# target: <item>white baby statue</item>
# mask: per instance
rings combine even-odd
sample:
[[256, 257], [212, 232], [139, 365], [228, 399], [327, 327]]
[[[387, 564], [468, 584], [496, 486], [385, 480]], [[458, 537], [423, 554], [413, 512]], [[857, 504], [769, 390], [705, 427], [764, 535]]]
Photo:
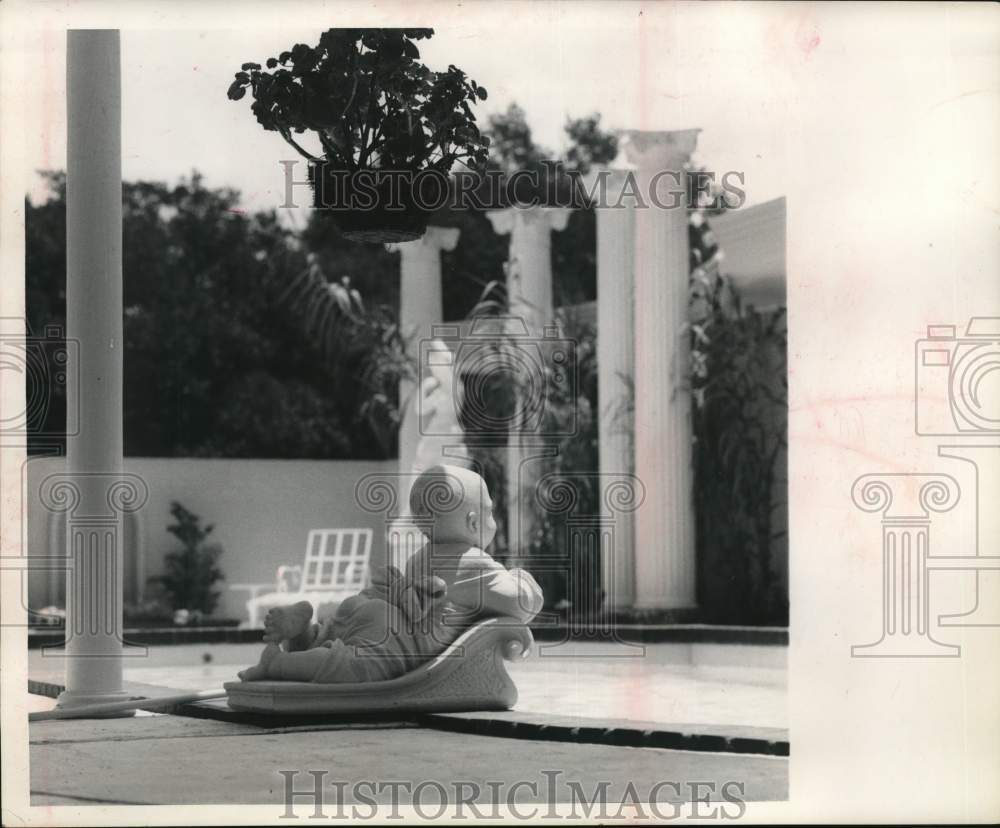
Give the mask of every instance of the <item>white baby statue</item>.
[[418, 519], [428, 542], [407, 562], [405, 574], [390, 566], [372, 575], [372, 586], [343, 602], [330, 620], [321, 624], [312, 623], [314, 608], [307, 602], [271, 609], [265, 620], [265, 648], [258, 664], [239, 673], [243, 681], [274, 680], [326, 683], [378, 681], [398, 677], [437, 657], [466, 630], [481, 618], [501, 616], [526, 625], [542, 609], [543, 595], [534, 578], [525, 569], [508, 570], [484, 551], [496, 532], [490, 495], [482, 478], [473, 471], [458, 466], [436, 465], [419, 474], [409, 497], [411, 513]]

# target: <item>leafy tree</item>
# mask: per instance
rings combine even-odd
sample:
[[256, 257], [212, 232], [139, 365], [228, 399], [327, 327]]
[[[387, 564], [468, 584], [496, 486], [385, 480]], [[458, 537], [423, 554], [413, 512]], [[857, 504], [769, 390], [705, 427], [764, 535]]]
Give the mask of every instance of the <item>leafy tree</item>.
[[600, 129], [600, 114], [594, 113], [586, 117], [568, 120], [564, 128], [571, 142], [566, 154], [566, 160], [569, 165], [583, 173], [590, 171], [592, 167], [609, 163], [616, 157], [618, 150], [617, 136]]
[[[127, 182], [123, 192], [125, 383], [125, 452], [132, 456], [378, 458], [394, 455], [390, 415], [361, 406], [375, 393], [388, 397], [384, 409], [394, 409], [396, 383], [375, 367], [378, 360], [401, 346], [382, 309], [361, 302], [346, 313], [333, 309], [340, 329], [353, 348], [344, 360], [316, 340], [303, 304], [294, 302], [290, 288], [316, 276], [318, 264], [291, 231], [280, 224], [274, 212], [248, 214], [239, 208], [239, 193], [228, 188], [209, 189], [197, 173], [175, 186], [152, 182]], [[65, 190], [63, 174], [49, 174], [52, 198], [40, 204], [26, 203], [27, 285], [28, 320], [34, 330], [65, 321]], [[58, 431], [65, 413], [58, 399], [50, 408], [46, 432]], [[338, 285], [324, 278], [324, 293], [334, 295]]]
[[515, 102], [510, 104], [504, 113], [491, 115], [488, 120], [487, 132], [490, 138], [489, 155], [489, 163], [492, 168], [501, 170], [509, 175], [519, 170], [530, 169], [552, 155], [543, 148], [536, 146], [533, 140], [531, 130], [526, 119], [526, 112]]

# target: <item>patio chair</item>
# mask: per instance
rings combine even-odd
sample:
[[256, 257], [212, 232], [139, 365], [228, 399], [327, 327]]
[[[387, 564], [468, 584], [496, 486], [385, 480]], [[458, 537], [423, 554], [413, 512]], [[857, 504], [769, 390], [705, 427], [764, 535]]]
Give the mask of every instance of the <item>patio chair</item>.
[[[290, 605], [302, 600], [308, 600], [316, 606], [324, 603], [339, 602], [365, 588], [368, 578], [373, 532], [370, 528], [352, 528], [348, 529], [314, 529], [309, 531], [305, 556], [297, 589], [290, 589], [286, 575], [299, 567], [282, 567], [278, 584], [233, 584], [232, 588], [251, 590], [251, 597], [246, 603], [250, 627], [263, 627], [263, 615], [270, 607]], [[264, 594], [259, 593], [268, 587], [273, 591]]]

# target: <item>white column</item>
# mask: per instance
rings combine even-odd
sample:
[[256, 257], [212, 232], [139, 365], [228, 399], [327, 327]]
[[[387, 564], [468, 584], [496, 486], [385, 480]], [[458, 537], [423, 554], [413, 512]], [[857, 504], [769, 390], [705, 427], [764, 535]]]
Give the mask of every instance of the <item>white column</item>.
[[[601, 486], [606, 486], [634, 472], [630, 386], [634, 373], [634, 279], [635, 209], [627, 198], [621, 208], [597, 208], [596, 213], [599, 461]], [[635, 595], [635, 556], [634, 513], [622, 513], [613, 521], [614, 533], [613, 545], [602, 551], [602, 581], [605, 594], [605, 610], [612, 612], [632, 606]], [[625, 171], [613, 170], [606, 180], [610, 193], [618, 193], [625, 182]]]
[[572, 210], [566, 208], [528, 207], [486, 212], [496, 233], [511, 236], [509, 250], [507, 284], [510, 311], [512, 315], [523, 318], [531, 336], [541, 336], [544, 325], [551, 322], [554, 316], [552, 284], [551, 249], [551, 232], [565, 230]]
[[[507, 272], [507, 292], [512, 324], [509, 332], [513, 335], [524, 333], [533, 341], [543, 337], [554, 319], [551, 256], [551, 232], [566, 229], [571, 212], [568, 208], [528, 207], [486, 212], [496, 233], [511, 236]], [[544, 434], [515, 431], [509, 435], [507, 473], [508, 513], [508, 540], [512, 553], [525, 553], [537, 520], [535, 490], [544, 462], [546, 439]]]
[[688, 221], [683, 166], [695, 149], [698, 130], [668, 132], [629, 131], [626, 135], [625, 153], [635, 168], [636, 181], [647, 207], [636, 210], [635, 287], [635, 471], [648, 492], [645, 504], [636, 512], [635, 607], [646, 609], [678, 609], [695, 607], [695, 543], [693, 490], [691, 400], [689, 386], [687, 313], [689, 285]]
[[63, 707], [127, 699], [122, 686], [122, 584], [121, 512], [114, 501], [120, 497], [123, 445], [122, 370], [122, 223], [120, 39], [118, 30], [70, 30], [67, 35], [67, 340], [78, 343], [79, 367], [67, 367], [67, 406], [79, 413], [77, 433], [67, 435], [68, 497], [76, 497], [75, 513], [81, 517], [74, 530], [67, 533], [68, 554], [73, 560], [67, 597], [66, 689], [58, 700]]
[[[409, 343], [409, 353], [415, 359], [419, 357], [420, 341], [431, 337], [432, 326], [443, 322], [443, 308], [441, 278], [441, 252], [454, 250], [461, 231], [457, 228], [429, 227], [423, 237], [414, 241], [390, 245], [392, 250], [398, 250], [401, 256], [400, 307], [400, 330]], [[409, 379], [400, 382], [400, 404], [404, 405], [399, 434], [399, 471], [405, 475], [412, 470], [420, 437], [419, 413], [416, 395], [416, 385]]]

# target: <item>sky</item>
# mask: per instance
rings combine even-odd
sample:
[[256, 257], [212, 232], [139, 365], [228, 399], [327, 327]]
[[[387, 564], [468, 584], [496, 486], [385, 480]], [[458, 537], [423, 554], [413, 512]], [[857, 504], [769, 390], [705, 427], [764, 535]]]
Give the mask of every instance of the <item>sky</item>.
[[[525, 109], [536, 143], [557, 152], [565, 147], [565, 119], [600, 112], [605, 128], [663, 130], [701, 128], [696, 159], [714, 171], [743, 171], [748, 205], [785, 195], [788, 59], [806, 61], [816, 37], [807, 17], [746, 14], [736, 5], [686, 18], [682, 26], [661, 6], [655, 20], [640, 14], [642, 7], [624, 3], [603, 6], [599, 26], [589, 15], [566, 15], [563, 3], [522, 23], [516, 13], [509, 16], [500, 38], [495, 16], [480, 14], [432, 21], [436, 36], [420, 44], [423, 61], [434, 70], [454, 63], [489, 90], [489, 99], [476, 109], [480, 121], [516, 102]], [[261, 130], [250, 112], [249, 96], [238, 103], [227, 100], [226, 89], [243, 61], [261, 62], [299, 42], [315, 44], [324, 27], [209, 30], [122, 28], [123, 119], [123, 173], [125, 178], [173, 181], [197, 168], [208, 185], [239, 188], [247, 209], [269, 209], [283, 202], [284, 179], [279, 160], [297, 158], [278, 135]], [[65, 165], [65, 33], [50, 30], [36, 33], [24, 44], [29, 59], [40, 68], [42, 96], [34, 104], [38, 116], [27, 127], [28, 160], [34, 170]], [[30, 192], [36, 199], [44, 190], [33, 176]]]

